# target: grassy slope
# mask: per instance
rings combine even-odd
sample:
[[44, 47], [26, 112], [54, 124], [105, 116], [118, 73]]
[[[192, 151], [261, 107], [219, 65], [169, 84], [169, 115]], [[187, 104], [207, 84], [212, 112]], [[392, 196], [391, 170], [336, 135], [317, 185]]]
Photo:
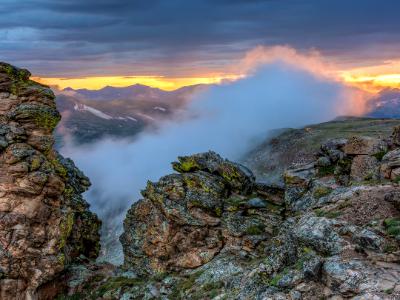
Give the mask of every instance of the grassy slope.
[[244, 164], [252, 169], [259, 181], [270, 181], [274, 182], [279, 181], [280, 175], [282, 171], [293, 163], [299, 163], [312, 161], [313, 155], [319, 148], [322, 143], [329, 139], [336, 138], [347, 138], [353, 136], [389, 137], [394, 126], [400, 125], [400, 119], [382, 119], [360, 118], [344, 118], [328, 122], [314, 125], [299, 129], [287, 129], [272, 138], [268, 138], [261, 144], [247, 154], [243, 160]]

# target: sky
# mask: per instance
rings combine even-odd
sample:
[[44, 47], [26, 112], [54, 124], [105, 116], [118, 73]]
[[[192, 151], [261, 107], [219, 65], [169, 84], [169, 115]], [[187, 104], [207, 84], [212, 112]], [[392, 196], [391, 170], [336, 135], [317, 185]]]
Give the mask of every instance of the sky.
[[100, 88], [105, 85], [124, 86], [134, 83], [140, 83], [167, 89], [172, 89], [185, 85], [200, 83], [213, 83], [242, 76], [243, 72], [234, 68], [247, 54], [257, 47], [287, 46], [301, 53], [315, 52], [335, 66], [336, 73], [345, 81], [373, 91], [386, 86], [400, 86], [400, 1], [394, 0], [191, 0], [0, 0], [0, 59], [27, 69], [44, 82], [61, 86]]

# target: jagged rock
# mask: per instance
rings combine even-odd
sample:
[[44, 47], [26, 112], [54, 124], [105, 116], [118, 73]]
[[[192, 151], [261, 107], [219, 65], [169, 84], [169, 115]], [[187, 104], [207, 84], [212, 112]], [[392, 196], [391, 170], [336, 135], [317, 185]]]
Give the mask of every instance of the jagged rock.
[[[79, 284], [86, 287], [87, 295], [83, 298], [116, 299], [264, 299], [395, 299], [400, 298], [400, 190], [397, 181], [383, 180], [377, 173], [379, 166], [396, 160], [394, 152], [384, 158], [386, 142], [376, 139], [372, 141], [361, 137], [348, 140], [328, 141], [322, 146], [313, 163], [305, 165], [295, 165], [284, 173], [285, 186], [276, 186], [264, 183], [255, 183], [252, 174], [241, 173], [242, 167], [223, 159], [213, 152], [184, 157], [172, 165], [180, 173], [164, 176], [156, 183], [150, 182], [142, 193], [144, 198], [133, 205], [124, 222], [125, 231], [121, 238], [125, 256], [124, 270], [135, 275], [113, 275], [98, 282], [94, 280]], [[31, 150], [22, 148], [9, 158], [17, 160]], [[316, 162], [321, 157], [327, 159], [324, 164]], [[242, 174], [239, 176], [226, 176], [227, 169], [229, 174]], [[23, 164], [14, 171], [25, 170]], [[398, 151], [391, 145], [390, 151]]]
[[380, 139], [368, 137], [363, 137], [355, 136], [348, 140], [348, 141], [344, 147], [344, 153], [348, 155], [372, 155], [376, 154], [380, 152], [386, 152], [388, 147], [384, 141]]
[[[343, 149], [346, 144], [348, 140], [346, 139], [331, 139], [321, 145], [321, 151], [322, 157], [324, 157], [328, 158], [330, 162], [335, 163], [340, 160], [344, 158], [345, 154], [344, 155]], [[321, 166], [327, 166], [329, 165], [326, 160], [324, 160], [325, 164], [321, 165], [321, 161], [319, 164]]]
[[331, 161], [328, 157], [324, 156], [323, 157], [319, 157], [316, 163], [317, 166], [320, 167], [326, 167], [330, 165], [331, 165]]
[[392, 143], [397, 146], [400, 146], [400, 126], [395, 126], [397, 127], [394, 127], [391, 137]]
[[285, 171], [284, 176], [286, 187], [287, 185], [296, 186], [307, 187], [310, 182], [310, 181], [315, 174], [315, 165], [316, 164], [313, 163], [302, 166], [295, 166]]
[[303, 243], [303, 244], [312, 246], [315, 249], [324, 253], [335, 254], [339, 253], [342, 249], [344, 241], [340, 236], [334, 229], [338, 224], [333, 220], [325, 218], [316, 217], [312, 217], [306, 216], [299, 221], [294, 233], [295, 238]]
[[[389, 179], [396, 180], [398, 174], [398, 170], [396, 169], [400, 168], [400, 148], [398, 148], [393, 150], [386, 153], [382, 158], [382, 162], [380, 170], [383, 177]], [[393, 176], [392, 174], [393, 170], [394, 171]]]
[[379, 179], [379, 165], [378, 160], [374, 156], [364, 155], [356, 155], [353, 159], [351, 166], [351, 172], [350, 174], [351, 180], [359, 182], [374, 179]]
[[211, 151], [203, 154], [188, 156], [178, 157], [179, 162], [173, 162], [172, 165], [175, 170], [182, 173], [185, 172], [191, 172], [199, 170], [205, 171], [212, 174], [217, 174], [224, 178], [229, 186], [234, 189], [244, 192], [252, 190], [255, 178], [251, 171], [247, 168], [239, 164], [223, 160], [219, 155]]
[[273, 203], [278, 205], [282, 205], [284, 202], [284, 186], [279, 186], [275, 184], [261, 183], [259, 182], [255, 184], [255, 189], [256, 193], [267, 199]]
[[271, 234], [280, 217], [270, 213], [265, 205], [255, 205], [247, 196], [254, 186], [254, 178], [249, 170], [244, 171], [243, 167], [223, 159], [212, 151], [187, 157], [181, 157], [180, 162], [173, 164], [175, 170], [179, 170], [182, 174], [174, 174], [163, 177], [156, 183], [149, 182], [146, 189], [142, 193], [145, 198], [134, 204], [128, 213], [124, 223], [125, 233], [121, 236], [125, 257], [125, 266], [141, 272], [146, 271], [151, 273], [172, 270], [190, 269], [204, 265], [225, 248], [250, 251]]
[[400, 188], [399, 190], [395, 190], [385, 194], [384, 196], [384, 200], [389, 202], [392, 203], [400, 212]]
[[29, 80], [30, 73], [26, 70], [19, 69], [4, 63], [0, 63], [0, 237], [0, 268], [2, 272], [0, 283], [0, 291], [1, 299], [26, 299], [36, 298], [42, 287], [59, 275], [70, 262], [80, 255], [96, 258], [99, 248], [99, 230], [100, 222], [88, 209], [88, 205], [80, 194], [88, 189], [89, 181], [71, 162], [64, 159], [52, 149], [53, 141], [52, 132], [61, 116], [55, 108], [54, 95], [49, 88]]

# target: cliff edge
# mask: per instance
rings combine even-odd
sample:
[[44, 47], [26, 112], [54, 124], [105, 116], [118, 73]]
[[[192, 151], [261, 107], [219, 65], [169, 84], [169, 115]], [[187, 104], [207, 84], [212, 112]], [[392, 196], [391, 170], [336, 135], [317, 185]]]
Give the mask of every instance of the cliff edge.
[[51, 299], [54, 295], [43, 287], [60, 273], [81, 254], [89, 258], [97, 257], [99, 249], [99, 232], [100, 222], [96, 215], [89, 211], [89, 206], [81, 195], [90, 185], [88, 178], [76, 168], [72, 161], [64, 158], [53, 149], [54, 140], [52, 133], [61, 116], [56, 109], [53, 92], [47, 87], [30, 80], [30, 71], [17, 68], [5, 63], [0, 63], [0, 299]]

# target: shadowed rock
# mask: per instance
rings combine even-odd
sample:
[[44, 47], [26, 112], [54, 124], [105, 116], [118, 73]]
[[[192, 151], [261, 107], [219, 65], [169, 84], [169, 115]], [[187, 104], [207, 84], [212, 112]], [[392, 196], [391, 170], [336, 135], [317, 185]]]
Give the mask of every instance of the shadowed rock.
[[1, 272], [0, 299], [30, 299], [36, 297], [41, 286], [54, 279], [72, 262], [81, 255], [91, 258], [97, 257], [99, 249], [99, 234], [100, 220], [88, 210], [88, 205], [81, 195], [90, 185], [89, 179], [80, 172], [71, 161], [60, 156], [52, 147], [54, 142], [52, 132], [60, 119], [60, 115], [55, 106], [54, 95], [50, 89], [29, 79], [30, 74], [28, 70], [19, 69], [5, 63], [0, 63], [0, 241], [0, 266]]

